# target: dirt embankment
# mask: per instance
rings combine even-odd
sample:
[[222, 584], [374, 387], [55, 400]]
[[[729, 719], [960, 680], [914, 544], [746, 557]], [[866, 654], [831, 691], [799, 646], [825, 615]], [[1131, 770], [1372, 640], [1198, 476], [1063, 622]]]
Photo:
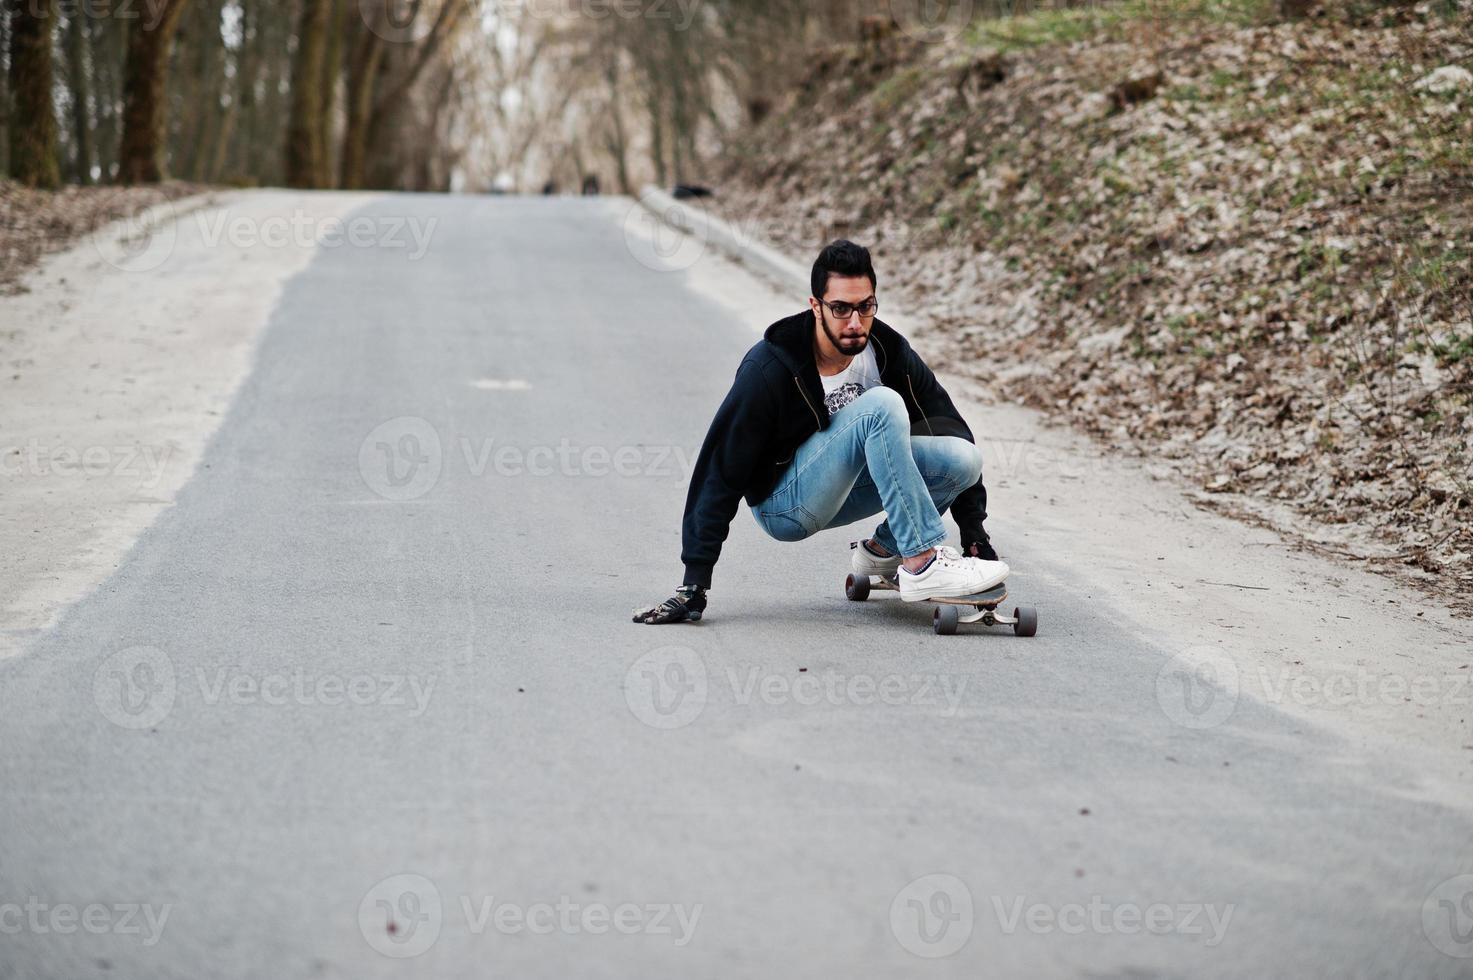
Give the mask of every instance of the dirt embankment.
[[926, 315], [928, 343], [1000, 395], [1042, 408], [1115, 446], [1171, 460], [1221, 508], [1290, 530], [1317, 547], [1397, 570], [1448, 596], [1473, 596], [1473, 78], [1473, 2], [1457, 0], [1409, 7], [1333, 7], [1289, 23], [1256, 6], [1122, 5], [989, 22], [943, 44], [890, 43], [827, 52], [780, 113], [727, 149], [718, 206], [730, 219], [799, 256], [840, 234], [872, 245], [886, 303]]
[[46, 256], [63, 250], [79, 239], [113, 222], [141, 215], [152, 206], [207, 192], [210, 186], [173, 181], [164, 184], [132, 187], [108, 186], [86, 187], [69, 186], [59, 191], [32, 190], [9, 180], [0, 179], [0, 296], [15, 295], [27, 291], [20, 279]]

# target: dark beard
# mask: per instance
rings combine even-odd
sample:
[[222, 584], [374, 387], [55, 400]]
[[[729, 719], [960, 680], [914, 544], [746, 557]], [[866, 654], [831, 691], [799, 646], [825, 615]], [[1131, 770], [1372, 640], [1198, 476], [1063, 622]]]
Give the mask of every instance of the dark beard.
[[820, 317], [821, 327], [833, 346], [843, 355], [851, 357], [863, 352], [867, 346], [869, 337], [865, 336], [859, 341], [857, 346], [852, 346], [852, 339], [848, 344], [841, 342], [841, 338], [833, 333], [828, 326], [826, 316]]

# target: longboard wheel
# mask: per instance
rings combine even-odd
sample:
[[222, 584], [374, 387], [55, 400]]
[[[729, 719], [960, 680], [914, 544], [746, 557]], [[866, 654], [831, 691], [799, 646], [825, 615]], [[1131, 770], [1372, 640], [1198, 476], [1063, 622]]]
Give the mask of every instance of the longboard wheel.
[[845, 588], [845, 594], [849, 600], [858, 602], [866, 600], [870, 593], [870, 582], [868, 576], [858, 577], [851, 573], [846, 577]]
[[1013, 628], [1016, 635], [1022, 637], [1032, 637], [1036, 635], [1038, 624], [1038, 616], [1035, 607], [1015, 607], [1014, 614], [1015, 622]]
[[960, 615], [957, 606], [947, 604], [936, 606], [933, 616], [933, 630], [938, 635], [954, 635], [957, 631]]

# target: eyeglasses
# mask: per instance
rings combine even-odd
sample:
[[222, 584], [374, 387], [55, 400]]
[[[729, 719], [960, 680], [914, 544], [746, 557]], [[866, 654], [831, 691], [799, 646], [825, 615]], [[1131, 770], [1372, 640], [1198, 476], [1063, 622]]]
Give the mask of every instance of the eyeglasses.
[[876, 298], [871, 297], [856, 305], [841, 301], [829, 302], [821, 299], [817, 300], [824, 306], [827, 307], [834, 316], [841, 320], [847, 320], [857, 311], [861, 317], [868, 318], [873, 316], [878, 312], [879, 305]]

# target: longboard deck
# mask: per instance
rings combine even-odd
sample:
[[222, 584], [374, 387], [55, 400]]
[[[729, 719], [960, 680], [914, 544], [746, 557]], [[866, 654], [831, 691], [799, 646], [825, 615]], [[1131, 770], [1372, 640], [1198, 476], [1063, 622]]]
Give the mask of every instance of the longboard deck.
[[[1036, 635], [1038, 618], [1036, 610], [1031, 607], [1018, 607], [1008, 616], [997, 608], [1007, 599], [1008, 593], [1005, 583], [999, 583], [991, 589], [965, 596], [953, 597], [930, 597], [919, 601], [933, 603], [933, 629], [939, 635], [955, 635], [959, 624], [981, 623], [987, 626], [1010, 625], [1017, 636], [1030, 637]], [[868, 598], [872, 589], [899, 591], [899, 582], [895, 579], [879, 576], [857, 576], [852, 573], [845, 579], [845, 597], [853, 602], [861, 602]]]
[[[942, 604], [965, 606], [975, 606], [991, 608], [1001, 604], [1006, 600], [1008, 594], [1006, 584], [1000, 584], [991, 589], [970, 596], [956, 597], [933, 597], [920, 601]], [[895, 591], [899, 591], [898, 583], [879, 576], [870, 576], [871, 588]]]

